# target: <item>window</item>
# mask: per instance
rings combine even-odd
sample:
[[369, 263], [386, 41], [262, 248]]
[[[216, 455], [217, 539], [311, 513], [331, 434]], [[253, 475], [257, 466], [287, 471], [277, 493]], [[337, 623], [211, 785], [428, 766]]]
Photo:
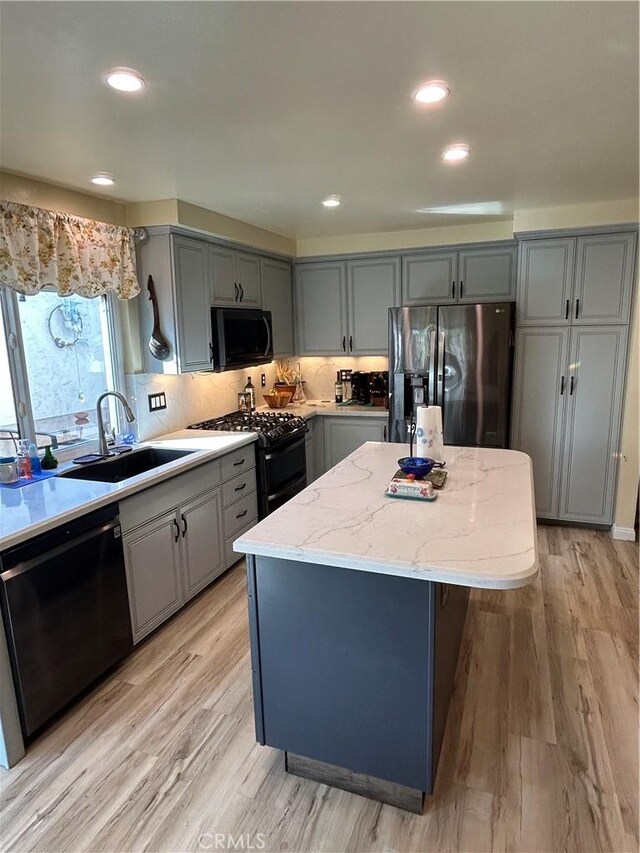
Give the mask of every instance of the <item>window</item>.
[[[105, 390], [117, 389], [120, 384], [115, 357], [115, 333], [109, 297], [84, 298], [77, 296], [61, 297], [52, 290], [44, 290], [34, 296], [25, 296], [1, 287], [6, 335], [0, 345], [0, 440], [9, 436], [31, 438], [41, 447], [50, 444], [65, 456], [64, 450], [72, 448], [77, 456], [77, 448], [96, 441], [98, 437], [95, 408], [97, 397]], [[105, 401], [105, 420], [117, 426], [117, 412], [111, 400], [109, 418]]]

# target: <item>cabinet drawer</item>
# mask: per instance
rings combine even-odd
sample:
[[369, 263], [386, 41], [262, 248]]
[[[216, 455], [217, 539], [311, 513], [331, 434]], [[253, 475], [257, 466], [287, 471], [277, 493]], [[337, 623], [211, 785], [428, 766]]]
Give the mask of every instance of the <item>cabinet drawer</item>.
[[236, 535], [238, 531], [245, 527], [249, 522], [257, 517], [257, 494], [254, 492], [224, 510], [224, 533], [226, 538]]
[[222, 472], [222, 480], [227, 481], [248, 470], [255, 467], [255, 450], [253, 444], [248, 444], [236, 451], [221, 458]]
[[225, 540], [224, 561], [225, 568], [228, 568], [241, 559], [244, 558], [244, 554], [236, 553], [233, 549], [233, 542], [253, 526], [254, 526], [258, 519], [253, 519], [249, 524], [241, 528]]
[[151, 487], [121, 501], [119, 505], [119, 511], [122, 529], [126, 532], [149, 520], [166, 512], [219, 484], [221, 480], [220, 460], [215, 460]]
[[256, 490], [256, 476], [255, 469], [250, 469], [247, 472], [240, 474], [230, 481], [225, 483], [223, 487], [223, 506], [226, 508], [246, 495]]

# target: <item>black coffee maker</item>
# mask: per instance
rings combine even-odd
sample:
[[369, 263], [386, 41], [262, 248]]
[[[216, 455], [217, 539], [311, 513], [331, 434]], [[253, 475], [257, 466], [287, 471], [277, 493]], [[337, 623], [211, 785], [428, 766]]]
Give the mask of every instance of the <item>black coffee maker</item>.
[[367, 405], [370, 403], [370, 390], [369, 386], [370, 376], [369, 372], [359, 371], [353, 371], [351, 375], [351, 399], [354, 404]]
[[389, 390], [389, 386], [388, 371], [373, 371], [369, 373], [369, 384], [370, 400], [373, 405], [388, 408]]

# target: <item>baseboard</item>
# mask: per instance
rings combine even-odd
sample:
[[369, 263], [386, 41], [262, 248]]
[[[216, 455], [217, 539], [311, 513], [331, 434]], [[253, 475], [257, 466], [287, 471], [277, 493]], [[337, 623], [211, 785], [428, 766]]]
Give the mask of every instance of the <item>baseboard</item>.
[[631, 541], [635, 541], [636, 537], [635, 530], [634, 528], [630, 528], [620, 527], [614, 524], [611, 529], [611, 534], [612, 538], [618, 540]]

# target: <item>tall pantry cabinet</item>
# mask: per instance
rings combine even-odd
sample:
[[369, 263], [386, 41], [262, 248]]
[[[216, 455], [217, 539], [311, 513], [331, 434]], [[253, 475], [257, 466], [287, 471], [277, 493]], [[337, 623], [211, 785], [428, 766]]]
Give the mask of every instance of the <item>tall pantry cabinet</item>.
[[612, 520], [623, 397], [636, 248], [636, 233], [628, 232], [526, 239], [519, 245], [518, 300], [512, 446], [529, 454], [533, 462], [537, 517], [610, 526]]

